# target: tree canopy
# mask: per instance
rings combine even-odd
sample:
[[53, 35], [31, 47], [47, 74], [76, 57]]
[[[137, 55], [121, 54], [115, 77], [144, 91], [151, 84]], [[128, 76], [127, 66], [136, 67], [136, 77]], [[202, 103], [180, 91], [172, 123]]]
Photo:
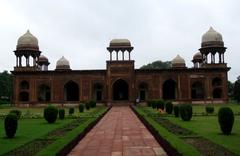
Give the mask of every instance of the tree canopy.
[[12, 94], [12, 74], [10, 73], [7, 72], [9, 71], [2, 71], [4, 72], [0, 73], [0, 103], [2, 103], [4, 101], [10, 101]]
[[233, 92], [234, 98], [237, 102], [240, 102], [240, 75], [236, 81], [235, 80]]
[[146, 65], [144, 65], [141, 67], [139, 68], [142, 69], [169, 69], [171, 66], [171, 62], [170, 61], [166, 61], [164, 62], [160, 60], [156, 61], [155, 61]]

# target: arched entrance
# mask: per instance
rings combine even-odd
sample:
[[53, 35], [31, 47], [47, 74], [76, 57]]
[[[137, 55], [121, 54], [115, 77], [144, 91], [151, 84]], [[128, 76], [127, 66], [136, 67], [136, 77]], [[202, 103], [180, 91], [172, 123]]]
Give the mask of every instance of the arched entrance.
[[99, 83], [95, 83], [93, 86], [93, 99], [95, 99], [97, 101], [101, 101], [102, 99], [103, 85]]
[[30, 101], [29, 100], [29, 93], [25, 91], [21, 92], [20, 91], [19, 97], [19, 101], [24, 102]]
[[203, 99], [204, 97], [204, 90], [203, 86], [201, 82], [197, 81], [198, 82], [194, 82], [192, 85], [191, 92], [192, 99]]
[[222, 89], [218, 88], [215, 88], [213, 91], [213, 98], [221, 98], [222, 96]]
[[78, 84], [72, 81], [67, 82], [64, 86], [64, 97], [65, 101], [79, 101], [79, 88]]
[[162, 92], [163, 90], [163, 99], [171, 100], [176, 99], [176, 82], [174, 80], [170, 79], [168, 80], [167, 80], [164, 82]]
[[128, 91], [129, 87], [127, 82], [121, 79], [120, 79], [116, 81], [115, 81], [113, 85], [113, 91], [112, 96], [113, 94], [113, 100], [128, 100], [129, 98], [129, 96]]
[[51, 91], [49, 86], [44, 84], [43, 84], [39, 86], [38, 89], [38, 101], [41, 101], [46, 102], [50, 101], [51, 97]]
[[139, 95], [139, 100], [142, 101], [146, 101], [147, 99], [147, 91], [148, 93], [147, 89], [148, 91], [148, 87], [147, 83], [143, 82], [139, 84], [139, 93], [138, 97]]

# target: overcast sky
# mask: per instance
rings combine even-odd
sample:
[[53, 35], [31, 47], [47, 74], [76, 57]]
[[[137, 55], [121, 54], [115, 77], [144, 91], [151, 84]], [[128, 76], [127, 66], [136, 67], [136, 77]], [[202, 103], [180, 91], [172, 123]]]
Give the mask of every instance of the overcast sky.
[[16, 48], [16, 44], [19, 37], [29, 29], [32, 34], [38, 38], [40, 49], [43, 55], [48, 56], [50, 63], [50, 69], [55, 69], [56, 62], [63, 54], [70, 62], [71, 69], [106, 69], [106, 62], [109, 58], [109, 54], [106, 49], [111, 39], [118, 38], [128, 38], [134, 47], [132, 57], [135, 61], [135, 67], [138, 68], [155, 60], [170, 61], [178, 54], [184, 58], [188, 67], [192, 67], [192, 56], [197, 52], [200, 47], [202, 35], [212, 26], [214, 29], [222, 34], [225, 45], [228, 48], [225, 54], [225, 59], [231, 69], [228, 74], [231, 81], [235, 81], [237, 76], [240, 75], [240, 67], [239, 63], [240, 55], [240, 1], [236, 0], [40, 0], [0, 0], [0, 71], [7, 70], [12, 70], [15, 65], [15, 57], [13, 52]]

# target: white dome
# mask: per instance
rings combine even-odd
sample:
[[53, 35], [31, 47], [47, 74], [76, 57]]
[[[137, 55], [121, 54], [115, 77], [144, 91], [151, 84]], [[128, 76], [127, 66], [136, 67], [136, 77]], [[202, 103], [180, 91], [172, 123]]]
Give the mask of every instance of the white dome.
[[185, 64], [185, 60], [179, 55], [178, 55], [171, 61], [172, 65], [177, 64]]
[[210, 28], [202, 37], [202, 43], [207, 42], [217, 42], [215, 41], [219, 42], [223, 42], [222, 37], [222, 35], [216, 31], [211, 27]]
[[56, 69], [70, 69], [70, 64], [68, 60], [63, 56], [57, 61], [56, 65]]
[[26, 33], [19, 38], [17, 44], [17, 48], [37, 48], [38, 50], [38, 39], [30, 33], [29, 29]]
[[193, 59], [202, 59], [202, 54], [199, 52], [197, 52], [193, 57]]

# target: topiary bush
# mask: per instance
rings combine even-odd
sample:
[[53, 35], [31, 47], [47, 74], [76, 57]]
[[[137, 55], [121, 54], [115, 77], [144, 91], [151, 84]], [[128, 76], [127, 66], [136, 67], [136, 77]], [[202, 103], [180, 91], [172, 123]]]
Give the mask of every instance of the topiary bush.
[[56, 121], [58, 114], [58, 109], [54, 106], [49, 106], [45, 108], [44, 111], [44, 116], [45, 120], [49, 123], [54, 123]]
[[18, 119], [16, 114], [15, 113], [11, 113], [7, 115], [4, 122], [6, 136], [9, 138], [13, 138], [15, 135], [18, 125]]
[[157, 108], [156, 100], [151, 100], [150, 103], [151, 103], [151, 107], [154, 109]]
[[206, 113], [211, 114], [214, 112], [214, 107], [212, 106], [207, 106], [205, 107]]
[[175, 117], [179, 117], [179, 106], [177, 105], [176, 104], [173, 108]]
[[90, 105], [87, 101], [85, 104], [86, 111], [87, 110], [91, 109], [90, 108]]
[[75, 114], [74, 113], [74, 109], [75, 108], [71, 107], [69, 109], [69, 115]]
[[173, 110], [173, 106], [172, 102], [168, 102], [170, 101], [166, 102], [165, 108], [166, 106], [166, 111], [168, 114], [172, 114]]
[[156, 105], [156, 108], [159, 109], [164, 110], [165, 103], [164, 100], [160, 99], [159, 99], [155, 101]]
[[15, 109], [16, 110], [12, 110], [8, 113], [12, 113], [16, 114], [17, 118], [20, 119], [22, 114], [23, 113], [19, 110]]
[[227, 135], [231, 134], [232, 129], [234, 122], [234, 114], [231, 108], [227, 107], [223, 107], [219, 109], [218, 116], [218, 121], [220, 125], [221, 130], [223, 133], [223, 134]]
[[183, 121], [190, 121], [192, 117], [192, 105], [188, 104], [182, 104], [184, 105], [180, 105], [179, 109], [180, 115]]
[[80, 103], [82, 104], [79, 104], [79, 112], [82, 112], [80, 113], [84, 112], [84, 104]]
[[92, 100], [88, 102], [90, 103], [89, 104], [91, 108], [95, 108], [96, 106], [96, 101]]
[[65, 109], [59, 109], [59, 117], [62, 121], [64, 119], [65, 115]]

